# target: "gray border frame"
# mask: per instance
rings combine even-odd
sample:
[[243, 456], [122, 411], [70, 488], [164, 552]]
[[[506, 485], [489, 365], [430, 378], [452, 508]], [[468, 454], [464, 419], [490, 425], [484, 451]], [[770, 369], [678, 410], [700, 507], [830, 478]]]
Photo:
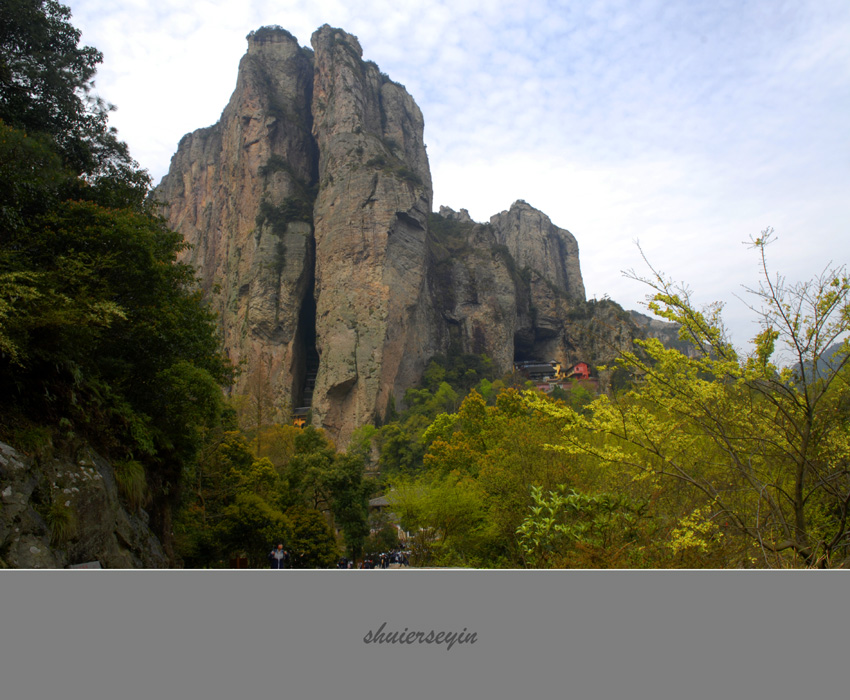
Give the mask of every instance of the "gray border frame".
[[[0, 639], [0, 695], [18, 700], [69, 694], [93, 699], [170, 697], [211, 699], [244, 697], [295, 698], [567, 698], [766, 698], [839, 697], [846, 684], [846, 641], [849, 618], [846, 572], [654, 571], [139, 571], [0, 571], [3, 617]], [[384, 623], [384, 630], [461, 631], [477, 635], [474, 644], [365, 644], [363, 638]]]

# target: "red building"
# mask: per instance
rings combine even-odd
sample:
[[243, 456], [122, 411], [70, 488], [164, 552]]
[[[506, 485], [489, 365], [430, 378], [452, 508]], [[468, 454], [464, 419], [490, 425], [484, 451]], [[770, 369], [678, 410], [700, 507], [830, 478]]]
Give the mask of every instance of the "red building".
[[567, 374], [567, 377], [571, 379], [585, 380], [590, 378], [590, 373], [588, 363], [580, 362], [573, 366]]

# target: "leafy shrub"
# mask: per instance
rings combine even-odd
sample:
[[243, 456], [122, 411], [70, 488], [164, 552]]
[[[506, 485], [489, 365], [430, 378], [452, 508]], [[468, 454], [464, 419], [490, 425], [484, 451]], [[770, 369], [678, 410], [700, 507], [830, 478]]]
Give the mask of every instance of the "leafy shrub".
[[371, 167], [382, 168], [387, 165], [387, 158], [382, 154], [380, 154], [371, 158], [366, 162], [366, 166]]
[[393, 172], [404, 180], [416, 185], [422, 185], [422, 179], [417, 173], [410, 168], [404, 165], [401, 165], [393, 169]]
[[28, 424], [12, 431], [8, 438], [11, 443], [21, 452], [41, 458], [49, 456], [52, 451], [53, 445], [52, 439], [53, 435], [53, 431], [47, 427]]

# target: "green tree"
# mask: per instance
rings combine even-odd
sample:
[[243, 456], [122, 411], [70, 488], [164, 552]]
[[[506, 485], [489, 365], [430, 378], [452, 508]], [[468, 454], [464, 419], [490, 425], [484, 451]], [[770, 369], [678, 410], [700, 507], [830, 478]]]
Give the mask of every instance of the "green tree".
[[296, 452], [286, 469], [286, 474], [295, 492], [299, 494], [305, 506], [328, 513], [337, 527], [342, 531], [348, 552], [352, 558], [359, 556], [365, 539], [368, 534], [368, 499], [374, 489], [374, 484], [369, 480], [364, 479], [365, 465], [363, 457], [356, 453], [337, 453], [322, 431], [308, 425], [295, 437]]
[[277, 542], [290, 543], [301, 542], [303, 527], [255, 493], [245, 491], [237, 494], [232, 504], [225, 507], [222, 513], [223, 517], [218, 527], [220, 539], [227, 554], [247, 554], [251, 568], [261, 568], [266, 565], [266, 555], [272, 545]]
[[188, 470], [187, 481], [192, 486], [186, 490], [176, 523], [178, 552], [188, 566], [198, 567], [213, 566], [243, 552], [249, 557], [252, 566], [266, 566], [265, 554], [275, 542], [288, 543], [291, 538], [291, 524], [284, 512], [299, 501], [286, 480], [267, 457], [256, 459], [244, 434], [238, 431], [229, 430], [211, 435], [194, 466]]
[[0, 425], [24, 421], [52, 426], [64, 441], [87, 439], [113, 460], [141, 463], [151, 498], [152, 523], [170, 552], [171, 512], [179, 499], [184, 477], [206, 440], [206, 434], [216, 428], [223, 408], [218, 385], [228, 382], [231, 370], [220, 352], [215, 319], [201, 301], [192, 269], [175, 261], [184, 244], [144, 203], [149, 180], [106, 124], [108, 108], [91, 96], [91, 80], [100, 56], [93, 48], [78, 48], [79, 32], [69, 24], [70, 10], [50, 0], [11, 0], [0, 5], [0, 324]]
[[396, 423], [392, 423], [383, 427], [380, 432], [379, 442], [380, 448], [379, 466], [384, 474], [401, 473], [414, 473], [421, 465], [424, 449], [420, 442], [403, 426]]
[[71, 9], [53, 0], [5, 0], [0, 7], [0, 119], [10, 126], [30, 134], [44, 134], [52, 139], [64, 163], [77, 175], [98, 176], [133, 180], [136, 184], [147, 185], [147, 176], [139, 173], [129, 155], [126, 145], [119, 141], [106, 120], [111, 108], [93, 94], [93, 80], [97, 66], [102, 60], [102, 54], [93, 47], [78, 47], [81, 32], [70, 24]]
[[353, 560], [361, 556], [365, 540], [369, 533], [368, 516], [368, 500], [375, 487], [371, 480], [364, 479], [364, 463], [362, 458], [355, 454], [337, 454], [332, 469], [326, 478], [326, 483], [331, 496], [331, 507], [335, 524], [342, 531], [348, 555]]
[[536, 568], [565, 567], [571, 568], [584, 567], [599, 568], [620, 567], [633, 563], [627, 557], [634, 549], [634, 544], [642, 539], [641, 522], [646, 513], [646, 504], [636, 503], [623, 494], [602, 493], [590, 495], [567, 490], [563, 485], [544, 494], [542, 488], [533, 485], [531, 489], [534, 504], [529, 508], [529, 513], [517, 530], [520, 546], [527, 564]]
[[319, 511], [303, 506], [293, 506], [285, 512], [292, 524], [293, 530], [292, 537], [288, 540], [292, 559], [292, 568], [328, 568], [334, 565], [339, 555], [334, 536], [325, 519]]
[[417, 551], [416, 564], [427, 564], [441, 566], [482, 566], [488, 563], [483, 555], [487, 547], [487, 541], [491, 536], [490, 530], [491, 522], [488, 518], [484, 492], [474, 478], [455, 471], [444, 475], [425, 473], [413, 479], [403, 479], [393, 482], [393, 487], [388, 495], [393, 511], [398, 514], [405, 529], [414, 532], [415, 547]]

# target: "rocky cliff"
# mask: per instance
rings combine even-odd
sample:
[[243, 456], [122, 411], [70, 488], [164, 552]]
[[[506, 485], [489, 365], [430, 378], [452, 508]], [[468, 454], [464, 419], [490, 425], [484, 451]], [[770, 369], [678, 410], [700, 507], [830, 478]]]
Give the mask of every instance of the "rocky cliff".
[[503, 373], [511, 370], [515, 359], [607, 362], [640, 331], [626, 314], [587, 305], [575, 237], [522, 200], [480, 225], [465, 213], [444, 208], [432, 215], [431, 177], [424, 143], [422, 114], [409, 93], [363, 57], [357, 37], [325, 25], [314, 33], [309, 51], [284, 29], [268, 26], [250, 34], [235, 90], [217, 125], [184, 136], [156, 195], [170, 224], [191, 244], [184, 258], [197, 266], [204, 289], [222, 319], [225, 344], [233, 360], [247, 365], [236, 391], [244, 392], [255, 376], [293, 408], [310, 406], [315, 424], [324, 426], [338, 443], [345, 444], [355, 427], [382, 418], [391, 402], [400, 407], [405, 390], [417, 382], [430, 356], [455, 352], [487, 353]]
[[26, 456], [0, 441], [0, 482], [3, 486], [0, 496], [0, 568], [61, 568], [68, 566], [97, 563], [101, 568], [167, 568], [169, 563], [161, 545], [148, 526], [146, 513], [140, 509], [135, 510], [122, 503], [112, 465], [89, 448], [80, 448], [74, 457], [46, 453], [37, 458]]
[[429, 267], [433, 305], [442, 322], [435, 325], [442, 334], [440, 345], [460, 351], [489, 354], [500, 374], [510, 372], [514, 362], [533, 360], [555, 360], [568, 365], [584, 360], [592, 365], [611, 363], [618, 353], [632, 347], [632, 341], [641, 334], [628, 314], [613, 302], [586, 301], [579, 265], [577, 241], [571, 233], [552, 224], [547, 216], [520, 199], [507, 210], [491, 217], [489, 223], [475, 223], [464, 209], [458, 213], [444, 206], [430, 220], [431, 257]]
[[690, 341], [679, 339], [679, 324], [665, 322], [633, 310], [629, 312], [631, 319], [641, 331], [641, 337], [656, 338], [667, 347], [675, 349], [687, 356], [694, 358], [698, 356], [698, 350]]
[[313, 413], [332, 434], [344, 442], [354, 427], [374, 420], [391, 399], [415, 382], [428, 356], [428, 332], [420, 328], [428, 307], [425, 283], [428, 216], [431, 210], [431, 179], [423, 138], [424, 123], [420, 110], [405, 89], [389, 80], [373, 63], [362, 62], [362, 50], [356, 38], [325, 25], [312, 36], [315, 59], [313, 106], [313, 131], [319, 150], [319, 189], [314, 211], [316, 258], [316, 321], [317, 349], [321, 359], [312, 403]]

